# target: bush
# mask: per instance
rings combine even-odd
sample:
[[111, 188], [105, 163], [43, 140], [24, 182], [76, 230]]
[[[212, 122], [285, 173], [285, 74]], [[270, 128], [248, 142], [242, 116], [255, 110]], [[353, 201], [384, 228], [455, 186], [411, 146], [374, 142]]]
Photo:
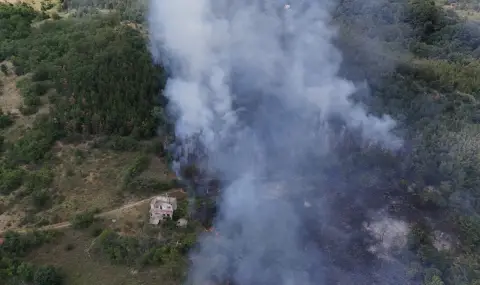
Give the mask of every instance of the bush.
[[[48, 75], [41, 73], [35, 73], [31, 80], [26, 78], [22, 80], [18, 81], [17, 86], [20, 90], [21, 93], [24, 98], [24, 104], [28, 106], [37, 106], [41, 105], [40, 97], [46, 94], [53, 86], [53, 82], [48, 80], [38, 81], [46, 76], [48, 79]], [[43, 70], [37, 72], [44, 72]]]
[[6, 76], [8, 75], [8, 68], [5, 64], [1, 64], [0, 67], [1, 72]]
[[61, 18], [58, 13], [54, 12], [51, 14], [51, 18], [54, 20], [60, 20]]
[[17, 273], [21, 279], [25, 281], [30, 282], [34, 280], [35, 270], [35, 266], [34, 266], [31, 264], [22, 262], [17, 268]]
[[129, 167], [125, 170], [124, 179], [124, 186], [128, 186], [133, 180], [136, 177], [140, 174], [147, 169], [150, 163], [150, 157], [147, 155], [143, 154], [139, 156], [138, 156]]
[[45, 209], [50, 203], [52, 199], [51, 195], [48, 190], [42, 189], [43, 190], [38, 190], [33, 192], [31, 197], [32, 205], [38, 210]]
[[12, 125], [14, 122], [12, 115], [8, 113], [7, 114], [3, 113], [3, 112], [0, 107], [0, 129], [3, 129], [8, 127]]
[[95, 212], [93, 211], [89, 211], [75, 215], [71, 221], [72, 227], [75, 229], [83, 229], [87, 228], [91, 226], [95, 220]]
[[28, 193], [31, 193], [38, 190], [48, 189], [52, 183], [54, 178], [53, 172], [47, 168], [46, 167], [36, 171], [32, 172], [28, 173], [28, 174], [25, 179], [25, 187]]
[[51, 119], [39, 117], [33, 127], [22, 137], [8, 150], [8, 160], [18, 164], [25, 164], [38, 162], [46, 158], [54, 142], [58, 139], [62, 137], [63, 133], [57, 129], [54, 122]]
[[1, 135], [0, 136], [0, 152], [1, 154], [4, 150], [5, 148], [5, 137]]
[[457, 218], [461, 233], [460, 237], [464, 246], [464, 249], [467, 249], [468, 251], [475, 252], [480, 248], [480, 219], [476, 216], [467, 216], [465, 217], [461, 216]]
[[[112, 263], [121, 264], [136, 264], [147, 265], [151, 264], [162, 265], [166, 265], [179, 264], [183, 257], [176, 245], [163, 244], [154, 239], [138, 239], [119, 235], [114, 232], [109, 230], [106, 230], [98, 237], [96, 250], [107, 256]], [[184, 239], [187, 244], [190, 239], [187, 236]]]
[[65, 246], [65, 251], [70, 251], [74, 249], [75, 247], [75, 245], [70, 243]]
[[48, 242], [52, 241], [55, 236], [55, 233], [46, 231], [38, 232], [32, 232], [24, 234], [21, 234], [14, 232], [9, 231], [4, 234], [4, 241], [0, 249], [0, 253], [4, 256], [9, 257], [22, 257], [26, 256], [29, 252], [38, 247]]
[[100, 226], [96, 226], [92, 228], [91, 233], [92, 237], [98, 237], [103, 231], [103, 230]]
[[4, 240], [0, 250], [1, 261], [0, 262], [0, 280], [3, 280], [2, 284], [58, 284], [58, 271], [54, 268], [50, 266], [43, 266], [38, 268], [32, 264], [20, 261], [20, 258], [24, 257], [34, 249], [53, 239], [55, 235], [51, 232], [45, 232], [34, 232], [22, 234], [11, 232], [6, 232], [4, 236]]
[[5, 195], [9, 194], [16, 190], [17, 189], [23, 184], [24, 174], [25, 174], [23, 170], [19, 168], [12, 168], [5, 166], [4, 166], [0, 168], [0, 194]]
[[93, 146], [97, 148], [103, 148], [110, 149], [116, 151], [135, 151], [139, 149], [139, 142], [133, 138], [129, 136], [125, 137], [119, 136], [111, 136], [95, 140]]
[[138, 177], [131, 180], [128, 184], [127, 189], [134, 192], [153, 193], [157, 193], [167, 191], [175, 188], [179, 188], [181, 186], [178, 180], [174, 179], [169, 181], [163, 181], [151, 178]]
[[61, 285], [63, 282], [63, 277], [57, 268], [48, 265], [46, 266], [42, 266], [38, 268], [34, 275], [34, 283], [37, 285]]

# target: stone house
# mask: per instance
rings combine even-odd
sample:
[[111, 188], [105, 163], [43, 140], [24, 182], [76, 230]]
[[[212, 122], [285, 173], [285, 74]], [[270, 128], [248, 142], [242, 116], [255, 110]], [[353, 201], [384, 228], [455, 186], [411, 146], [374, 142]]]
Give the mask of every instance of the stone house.
[[166, 195], [161, 195], [163, 196], [158, 196], [153, 198], [150, 203], [150, 224], [157, 224], [165, 218], [172, 218], [174, 212], [177, 208], [177, 199], [174, 197], [170, 197]]

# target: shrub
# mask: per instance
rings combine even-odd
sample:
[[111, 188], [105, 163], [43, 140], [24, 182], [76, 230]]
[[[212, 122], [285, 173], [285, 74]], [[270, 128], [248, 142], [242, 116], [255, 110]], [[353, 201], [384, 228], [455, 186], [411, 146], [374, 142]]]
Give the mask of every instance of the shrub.
[[38, 162], [45, 158], [49, 153], [49, 151], [56, 139], [62, 137], [63, 133], [57, 129], [53, 121], [47, 118], [39, 117], [33, 127], [22, 137], [16, 141], [16, 142], [8, 152], [8, 160], [20, 164], [33, 163]]
[[71, 221], [72, 227], [75, 229], [84, 229], [90, 227], [90, 225], [92, 225], [95, 220], [95, 212], [93, 211], [85, 211], [87, 212], [80, 213], [74, 216], [72, 220]]
[[98, 237], [103, 231], [103, 230], [100, 226], [96, 226], [92, 228], [91, 233], [92, 237]]
[[32, 115], [37, 113], [39, 109], [39, 107], [35, 105], [36, 106], [27, 105], [23, 105], [19, 107], [19, 110], [22, 115], [27, 116]]
[[34, 172], [30, 172], [26, 177], [25, 182], [25, 187], [28, 193], [31, 193], [37, 190], [41, 190], [44, 189], [49, 188], [52, 182], [53, 182], [54, 176], [52, 171], [45, 167], [40, 170]]
[[106, 137], [99, 139], [95, 139], [93, 147], [110, 149], [116, 151], [135, 151], [139, 149], [139, 142], [133, 138], [129, 136], [124, 137], [120, 136], [109, 136], [111, 137]]
[[3, 112], [0, 107], [0, 129], [3, 129], [8, 127], [12, 125], [14, 122], [12, 115], [8, 113], [7, 114], [3, 113]]
[[18, 168], [11, 168], [4, 166], [0, 168], [0, 194], [6, 195], [9, 194], [17, 189], [22, 185], [24, 176], [24, 172], [22, 169]]
[[37, 285], [61, 285], [63, 282], [63, 277], [57, 268], [56, 268], [52, 266], [48, 265], [46, 266], [42, 266], [38, 268], [34, 275], [34, 283]]
[[58, 13], [54, 12], [51, 14], [51, 18], [54, 20], [60, 20], [61, 18]]
[[51, 201], [51, 196], [48, 190], [42, 189], [43, 190], [38, 190], [33, 192], [32, 197], [31, 196], [33, 206], [38, 210], [39, 210], [43, 209], [47, 207]]
[[1, 135], [0, 136], [0, 153], [4, 151], [5, 145], [5, 137]]
[[125, 170], [124, 179], [124, 185], [127, 186], [132, 182], [134, 178], [140, 174], [148, 168], [150, 161], [150, 157], [147, 155], [143, 154], [139, 156], [138, 156], [129, 167]]
[[35, 272], [35, 266], [32, 266], [34, 265], [28, 263], [22, 262], [17, 268], [17, 273], [22, 280], [29, 282], [33, 281]]
[[[35, 74], [32, 79], [23, 79], [17, 83], [17, 88], [19, 88], [21, 93], [24, 98], [24, 103], [29, 106], [37, 106], [41, 104], [40, 97], [44, 95], [53, 87], [53, 83], [48, 80], [38, 81], [44, 77], [48, 78], [49, 74], [37, 73]], [[45, 71], [40, 71], [43, 72]]]
[[23, 257], [27, 255], [30, 251], [48, 242], [52, 241], [55, 236], [55, 232], [43, 231], [33, 232], [22, 234], [17, 233], [9, 231], [4, 234], [4, 241], [0, 249], [0, 253], [4, 256], [15, 257]]
[[179, 181], [175, 179], [168, 181], [163, 181], [151, 178], [138, 177], [130, 181], [127, 186], [127, 189], [131, 191], [149, 193], [155, 193], [167, 191], [176, 188], [180, 187]]
[[5, 64], [1, 64], [0, 67], [1, 72], [5, 75], [7, 76], [8, 74], [8, 68]]
[[74, 249], [75, 247], [75, 245], [70, 243], [65, 246], [65, 251], [70, 251]]

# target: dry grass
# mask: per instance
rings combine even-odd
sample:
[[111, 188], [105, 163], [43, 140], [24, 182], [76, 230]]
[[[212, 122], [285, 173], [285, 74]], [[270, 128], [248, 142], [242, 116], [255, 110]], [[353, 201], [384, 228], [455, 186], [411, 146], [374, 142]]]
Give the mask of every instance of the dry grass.
[[480, 12], [478, 12], [471, 10], [462, 10], [456, 9], [458, 10], [455, 10], [457, 14], [461, 17], [463, 17], [469, 20], [478, 21], [480, 21]]
[[176, 178], [176, 175], [166, 166], [164, 161], [160, 158], [156, 156], [153, 156], [150, 162], [148, 169], [144, 171], [141, 175], [143, 177], [161, 180], [164, 181], [169, 181]]
[[[25, 213], [21, 206], [16, 206], [13, 208], [0, 213], [0, 232], [13, 228], [17, 228], [19, 225], [21, 221], [25, 216]], [[3, 204], [6, 209], [6, 204], [5, 202], [0, 204], [1, 205]]]
[[[170, 280], [163, 278], [165, 275], [161, 268], [156, 267], [139, 271], [126, 266], [112, 265], [107, 261], [90, 256], [86, 251], [91, 245], [94, 239], [86, 233], [72, 230], [68, 230], [63, 237], [53, 244], [44, 246], [31, 254], [29, 259], [34, 263], [41, 265], [50, 264], [60, 266], [66, 275], [65, 284], [76, 285], [96, 285], [105, 284], [126, 285], [143, 284], [147, 285], [162, 284], [167, 285], [174, 284]], [[74, 248], [68, 251], [66, 249], [67, 245], [72, 245]]]
[[39, 10], [41, 9], [41, 0], [0, 0], [0, 2], [16, 4], [17, 3], [26, 3], [30, 5], [36, 9]]
[[25, 3], [30, 5], [35, 9], [39, 11], [41, 10], [41, 6], [42, 2], [48, 2], [55, 3], [59, 1], [53, 0], [49, 1], [41, 0], [0, 0], [0, 2], [16, 4], [17, 3]]
[[148, 215], [150, 199], [145, 202], [134, 207], [122, 210], [105, 213], [102, 217], [104, 220], [104, 224], [105, 226], [118, 232], [123, 235], [127, 235], [134, 236], [140, 234], [147, 223], [149, 215]]
[[[57, 157], [59, 161], [55, 166], [54, 171], [56, 175], [54, 181], [54, 187], [59, 194], [63, 197], [62, 201], [46, 212], [47, 215], [64, 217], [64, 219], [72, 217], [75, 213], [92, 209], [107, 210], [138, 200], [138, 197], [129, 197], [122, 192], [124, 169], [140, 154], [135, 152], [115, 152], [89, 148], [86, 144], [81, 144], [76, 146], [57, 144]], [[162, 179], [162, 177], [168, 177], [168, 169], [164, 163], [160, 160], [153, 164], [148, 171], [156, 174], [157, 179]]]
[[460, 17], [465, 18], [469, 20], [476, 21], [480, 21], [480, 12], [475, 11], [470, 9], [466, 10], [460, 9], [452, 5], [443, 5], [443, 8], [447, 10], [452, 10], [456, 12]]
[[[0, 231], [19, 227], [22, 221], [28, 224], [42, 220], [44, 224], [58, 223], [69, 219], [79, 212], [95, 209], [103, 211], [112, 209], [139, 199], [138, 195], [122, 191], [124, 171], [140, 153], [136, 152], [116, 152], [90, 148], [88, 144], [66, 145], [58, 142], [54, 148], [55, 157], [54, 161], [49, 167], [53, 170], [55, 178], [52, 187], [53, 206], [48, 210], [39, 212], [33, 217], [27, 214], [32, 210], [31, 197], [18, 198], [17, 194], [22, 191], [22, 188], [8, 196], [0, 196]], [[3, 111], [14, 113], [16, 117], [14, 125], [5, 130], [2, 130], [2, 134], [8, 141], [13, 142], [20, 138], [35, 121], [38, 115], [48, 113], [49, 107], [46, 101], [35, 115], [23, 116], [18, 110], [23, 100], [16, 84], [20, 77], [13, 75], [12, 66], [10, 62], [4, 62], [9, 68], [9, 76], [0, 75], [4, 84], [3, 94], [0, 98], [0, 107]], [[149, 168], [141, 176], [160, 180], [169, 181], [175, 177], [161, 159], [153, 156]], [[44, 96], [42, 100], [48, 100]], [[26, 217], [31, 218], [26, 221]]]
[[[53, 199], [51, 208], [35, 213], [33, 220], [26, 221], [26, 226], [31, 227], [33, 222], [43, 221], [43, 224], [53, 224], [67, 221], [78, 213], [95, 209], [105, 212], [139, 200], [139, 196], [123, 191], [123, 179], [124, 171], [139, 154], [138, 152], [116, 152], [90, 148], [88, 144], [70, 145], [64, 145], [58, 142], [54, 148], [56, 156], [55, 163], [51, 166], [54, 176], [51, 195]], [[0, 232], [5, 230], [19, 227], [22, 221], [32, 209], [31, 196], [20, 199], [14, 195], [21, 192], [21, 188], [4, 199], [3, 205], [8, 205], [8, 211], [0, 215]], [[119, 220], [126, 219], [130, 223], [138, 223], [142, 212], [146, 212], [146, 209], [140, 210], [136, 206], [131, 209], [107, 213], [106, 218]], [[168, 181], [174, 176], [168, 171], [168, 167], [159, 159], [153, 159], [151, 164], [145, 175]], [[0, 206], [3, 204], [0, 199]]]

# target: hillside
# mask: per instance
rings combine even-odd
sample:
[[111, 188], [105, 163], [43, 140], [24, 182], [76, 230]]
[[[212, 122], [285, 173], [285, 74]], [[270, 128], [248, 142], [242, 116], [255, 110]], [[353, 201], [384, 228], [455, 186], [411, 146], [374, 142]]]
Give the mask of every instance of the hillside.
[[[46, 285], [69, 284], [180, 284], [185, 277], [189, 252], [198, 236], [211, 222], [211, 204], [199, 199], [193, 208], [184, 199], [174, 219], [157, 227], [147, 225], [148, 213], [145, 206], [136, 207], [115, 216], [95, 217], [95, 213], [104, 212], [183, 186], [171, 170], [172, 155], [164, 148], [173, 138], [172, 127], [165, 109], [168, 100], [162, 94], [168, 76], [162, 67], [154, 64], [148, 49], [144, 23], [146, 4], [141, 1], [65, 1], [60, 2], [0, 3], [0, 232], [5, 232], [0, 248], [0, 284], [27, 284]], [[342, 0], [336, 8], [333, 22], [340, 28], [336, 44], [345, 57], [339, 74], [355, 82], [368, 84], [368, 95], [354, 94], [354, 99], [366, 105], [373, 114], [389, 114], [399, 123], [396, 130], [406, 142], [404, 149], [396, 153], [358, 145], [349, 137], [337, 145], [339, 156], [329, 173], [340, 173], [334, 182], [335, 193], [353, 193], [347, 198], [337, 198], [339, 212], [334, 215], [338, 222], [355, 226], [356, 217], [364, 214], [364, 208], [386, 210], [392, 218], [404, 220], [409, 231], [402, 232], [406, 241], [399, 255], [406, 266], [404, 284], [453, 285], [480, 285], [480, 162], [478, 141], [480, 116], [480, 24], [476, 22], [480, 5], [474, 1], [410, 1], [384, 0], [372, 5], [356, 0]], [[363, 245], [352, 242], [350, 250], [339, 251], [332, 258], [367, 259]], [[37, 228], [71, 221], [72, 227], [55, 231], [21, 232], [21, 228]], [[181, 172], [192, 188], [200, 180], [197, 166], [188, 166]], [[186, 216], [190, 218], [187, 228], [178, 228], [174, 221]], [[311, 178], [323, 167], [319, 161], [312, 164]], [[343, 246], [332, 241], [326, 247], [333, 251]]]

